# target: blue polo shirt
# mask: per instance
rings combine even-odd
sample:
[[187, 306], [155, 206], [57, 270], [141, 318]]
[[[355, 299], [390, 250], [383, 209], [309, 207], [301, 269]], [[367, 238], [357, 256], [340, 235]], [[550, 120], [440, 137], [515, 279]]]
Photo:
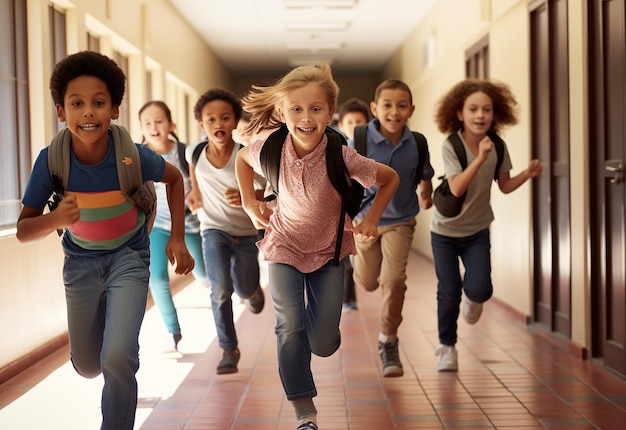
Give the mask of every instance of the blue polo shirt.
[[[409, 127], [405, 125], [401, 141], [396, 146], [379, 132], [380, 124], [379, 120], [375, 118], [367, 125], [367, 152], [366, 156], [376, 161], [391, 167], [398, 173], [400, 180], [399, 185], [392, 199], [381, 217], [379, 225], [384, 226], [408, 221], [414, 218], [419, 212], [419, 204], [416, 189], [416, 172], [419, 159], [419, 154], [416, 141]], [[365, 190], [364, 201], [368, 202], [358, 216], [362, 218], [370, 208], [378, 186], [374, 186]], [[434, 175], [434, 170], [430, 163], [429, 155], [427, 155], [421, 180], [431, 180]], [[349, 145], [355, 147], [354, 139], [350, 139]]]

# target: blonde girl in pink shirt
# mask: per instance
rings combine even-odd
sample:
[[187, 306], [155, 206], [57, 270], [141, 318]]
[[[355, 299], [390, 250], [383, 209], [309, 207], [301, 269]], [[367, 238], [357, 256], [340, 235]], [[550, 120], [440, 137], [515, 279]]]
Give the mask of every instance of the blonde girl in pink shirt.
[[378, 191], [371, 210], [356, 227], [346, 220], [339, 265], [333, 265], [333, 261], [342, 198], [331, 183], [327, 173], [325, 155], [327, 140], [325, 129], [333, 117], [339, 90], [328, 65], [324, 64], [319, 67], [311, 65], [294, 68], [271, 87], [253, 86], [251, 91], [243, 100], [243, 108], [252, 115], [248, 130], [255, 133], [285, 125], [289, 132], [283, 145], [280, 165], [278, 202], [273, 211], [256, 198], [253, 186], [254, 172], [262, 173], [259, 155], [265, 141], [257, 140], [238, 152], [236, 170], [243, 207], [257, 227], [266, 229], [265, 237], [257, 243], [268, 263], [269, 284], [275, 310], [279, 373], [288, 400], [293, 404], [298, 422], [297, 430], [318, 430], [316, 409], [312, 400], [317, 393], [310, 366], [312, 353], [322, 357], [331, 356], [339, 347], [341, 341], [339, 327], [343, 296], [344, 259], [356, 252], [354, 240], [371, 241], [377, 236], [377, 222], [398, 186], [398, 176], [393, 169], [362, 156], [348, 146], [343, 147], [343, 156], [350, 175], [365, 187], [378, 186]]

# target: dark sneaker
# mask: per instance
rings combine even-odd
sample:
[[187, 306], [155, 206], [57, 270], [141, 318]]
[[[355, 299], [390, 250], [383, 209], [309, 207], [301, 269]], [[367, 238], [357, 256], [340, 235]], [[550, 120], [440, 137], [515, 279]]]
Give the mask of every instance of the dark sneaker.
[[384, 377], [398, 377], [404, 374], [402, 365], [399, 357], [398, 344], [399, 342], [397, 338], [393, 343], [384, 343], [379, 341], [379, 354], [382, 362], [383, 374]]
[[253, 295], [249, 298], [244, 301], [247, 307], [253, 314], [257, 314], [261, 312], [264, 308], [265, 298], [263, 290], [260, 286]]
[[238, 348], [233, 349], [224, 349], [222, 358], [217, 367], [217, 374], [230, 374], [238, 372], [238, 368], [237, 366], [240, 359], [240, 352]]
[[295, 429], [298, 430], [318, 430], [318, 426], [312, 421], [307, 421], [297, 425], [299, 426]]
[[176, 333], [174, 334], [170, 334], [166, 344], [164, 346], [164, 352], [169, 353], [177, 352], [178, 350], [178, 345], [180, 341], [182, 338], [182, 334], [180, 333]]

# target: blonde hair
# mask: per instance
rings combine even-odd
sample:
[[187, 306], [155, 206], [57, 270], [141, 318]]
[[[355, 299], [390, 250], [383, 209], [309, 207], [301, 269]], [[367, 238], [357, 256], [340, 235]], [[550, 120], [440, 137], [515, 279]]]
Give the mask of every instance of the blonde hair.
[[287, 94], [310, 83], [317, 83], [325, 95], [330, 108], [335, 108], [339, 92], [339, 88], [332, 76], [329, 64], [321, 64], [320, 66], [310, 65], [299, 66], [293, 69], [271, 86], [261, 86], [253, 85], [251, 91], [242, 99], [243, 109], [250, 114], [250, 122], [246, 128], [247, 133], [257, 133], [263, 130], [276, 128], [282, 125], [275, 112], [276, 108]]

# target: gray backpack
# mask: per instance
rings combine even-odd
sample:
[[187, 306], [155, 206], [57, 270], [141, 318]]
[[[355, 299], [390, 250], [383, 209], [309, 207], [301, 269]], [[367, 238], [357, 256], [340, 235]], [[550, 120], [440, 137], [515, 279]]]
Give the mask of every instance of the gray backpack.
[[[126, 199], [141, 209], [145, 215], [145, 222], [150, 233], [156, 214], [157, 199], [153, 181], [143, 182], [139, 152], [128, 131], [123, 127], [111, 124], [110, 128], [112, 132], [119, 181], [121, 190]], [[53, 201], [48, 203], [52, 211], [64, 197], [69, 178], [71, 137], [69, 129], [65, 128], [54, 137], [48, 149], [48, 166], [53, 185]], [[59, 231], [60, 236], [63, 231]]]

